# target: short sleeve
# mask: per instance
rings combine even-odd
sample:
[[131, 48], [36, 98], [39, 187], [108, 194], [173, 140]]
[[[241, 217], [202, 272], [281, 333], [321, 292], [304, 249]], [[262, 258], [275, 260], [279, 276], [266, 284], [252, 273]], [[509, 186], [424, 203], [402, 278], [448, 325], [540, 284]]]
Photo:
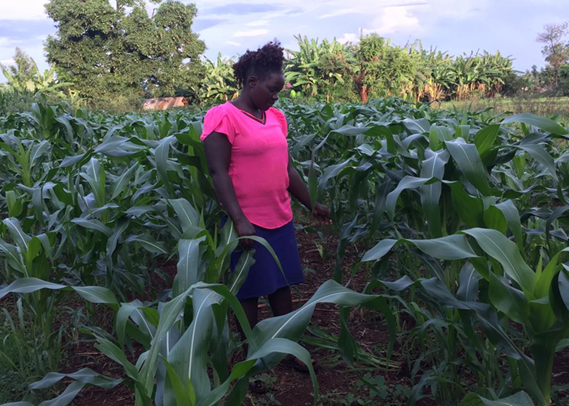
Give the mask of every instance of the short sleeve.
[[213, 132], [217, 132], [226, 135], [230, 143], [233, 144], [235, 137], [235, 133], [234, 128], [230, 122], [227, 113], [222, 105], [211, 108], [204, 117], [204, 122], [202, 134], [199, 138], [203, 141]]
[[281, 127], [284, 135], [286, 138], [288, 135], [288, 126], [287, 121], [285, 116], [281, 111], [277, 109], [273, 109], [275, 116]]

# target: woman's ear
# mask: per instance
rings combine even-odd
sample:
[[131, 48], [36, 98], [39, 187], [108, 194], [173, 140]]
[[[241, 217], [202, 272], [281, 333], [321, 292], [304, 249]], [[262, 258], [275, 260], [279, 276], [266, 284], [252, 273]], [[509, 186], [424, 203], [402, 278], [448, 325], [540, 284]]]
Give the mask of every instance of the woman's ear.
[[258, 80], [257, 76], [253, 75], [252, 75], [248, 77], [247, 82], [248, 87], [253, 88], [258, 84]]

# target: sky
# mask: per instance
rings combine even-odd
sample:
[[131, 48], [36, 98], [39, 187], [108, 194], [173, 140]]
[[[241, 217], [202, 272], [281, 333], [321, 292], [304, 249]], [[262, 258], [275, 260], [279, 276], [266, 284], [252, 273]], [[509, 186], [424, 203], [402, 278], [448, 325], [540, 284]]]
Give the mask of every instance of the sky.
[[[299, 34], [314, 38], [355, 42], [363, 35], [374, 32], [391, 39], [393, 44], [402, 46], [420, 39], [424, 48], [433, 48], [456, 55], [485, 50], [492, 53], [500, 51], [502, 55], [514, 57], [514, 68], [521, 71], [545, 64], [541, 51], [541, 44], [536, 42], [537, 34], [542, 31], [545, 24], [569, 21], [569, 0], [314, 0], [274, 0], [270, 3], [257, 0], [180, 0], [184, 3], [195, 3], [199, 11], [192, 28], [208, 46], [205, 55], [214, 60], [219, 52], [223, 57], [234, 57], [276, 38], [288, 49], [299, 49], [294, 36]], [[46, 37], [55, 33], [55, 26], [45, 13], [44, 4], [49, 0], [0, 0], [0, 63], [11, 64], [15, 47], [19, 47], [35, 59], [41, 69], [47, 69], [43, 46]], [[150, 13], [155, 5], [149, 4], [147, 8]]]

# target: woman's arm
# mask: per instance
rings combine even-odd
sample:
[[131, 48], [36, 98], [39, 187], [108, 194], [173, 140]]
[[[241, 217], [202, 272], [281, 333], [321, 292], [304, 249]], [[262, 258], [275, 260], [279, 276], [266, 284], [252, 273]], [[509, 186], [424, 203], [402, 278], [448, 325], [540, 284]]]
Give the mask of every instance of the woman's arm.
[[320, 221], [328, 221], [332, 218], [329, 211], [323, 204], [316, 203], [314, 208], [311, 207], [310, 195], [306, 185], [294, 167], [291, 158], [289, 154], [288, 172], [289, 180], [289, 186], [288, 190], [292, 196], [312, 212], [315, 217]]
[[[238, 202], [232, 181], [228, 173], [231, 155], [231, 144], [225, 135], [217, 132], [212, 132], [204, 141], [204, 145], [209, 171], [212, 177], [215, 192], [219, 201], [235, 225], [236, 231], [239, 237], [256, 234], [253, 226], [245, 216]], [[245, 249], [251, 249], [253, 245], [254, 241], [245, 239], [240, 242], [241, 247]]]

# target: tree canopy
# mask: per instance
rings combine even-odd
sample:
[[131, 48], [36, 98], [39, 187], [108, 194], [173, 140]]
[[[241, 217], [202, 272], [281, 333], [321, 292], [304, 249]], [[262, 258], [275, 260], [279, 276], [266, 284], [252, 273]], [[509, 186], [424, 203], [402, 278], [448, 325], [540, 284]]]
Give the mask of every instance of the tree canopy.
[[544, 28], [544, 32], [540, 33], [537, 38], [537, 41], [544, 44], [542, 51], [542, 53], [552, 69], [553, 73], [553, 80], [555, 85], [558, 86], [558, 80], [559, 70], [562, 65], [566, 64], [569, 59], [569, 43], [563, 42], [569, 34], [569, 21], [561, 24], [547, 24]]
[[204, 69], [199, 57], [205, 51], [205, 45], [191, 29], [197, 10], [194, 4], [185, 5], [178, 1], [150, 0], [159, 5], [151, 17], [147, 13], [144, 0], [117, 0], [115, 8], [106, 0], [51, 0], [46, 5], [47, 14], [56, 22], [57, 33], [48, 37], [45, 48], [49, 62], [56, 65], [60, 76], [73, 82], [85, 97], [96, 99], [114, 98], [118, 95], [127, 98], [139, 97], [144, 95], [155, 96], [182, 94], [203, 79]]

